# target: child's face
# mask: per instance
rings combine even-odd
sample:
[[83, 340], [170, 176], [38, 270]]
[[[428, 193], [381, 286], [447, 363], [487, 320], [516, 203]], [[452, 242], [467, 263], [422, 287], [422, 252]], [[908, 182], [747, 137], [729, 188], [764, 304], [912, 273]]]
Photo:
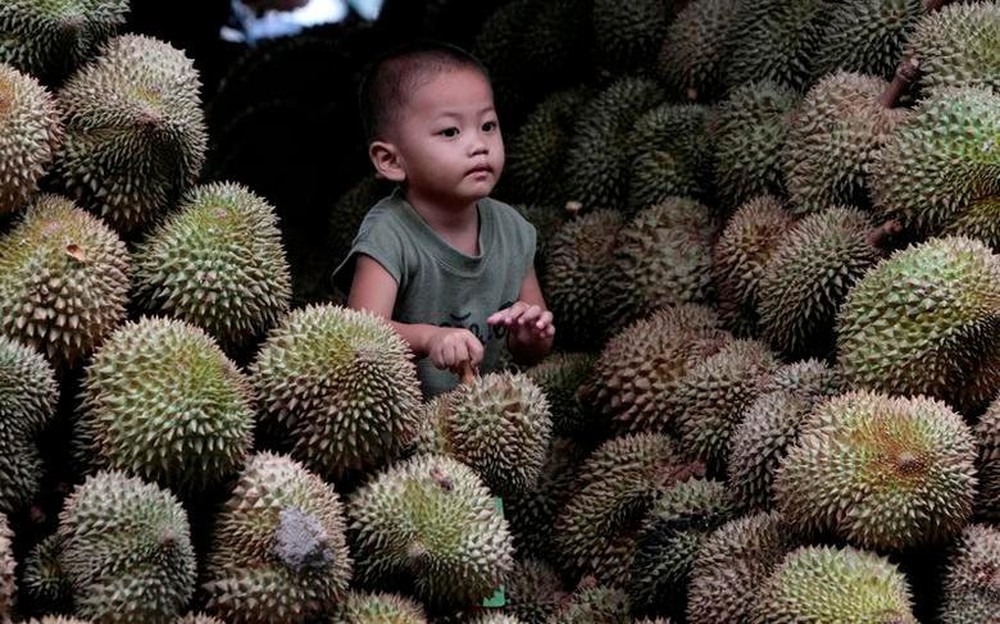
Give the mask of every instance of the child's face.
[[489, 195], [498, 180], [504, 165], [505, 155], [491, 88], [484, 76], [474, 69], [457, 69], [439, 73], [410, 93], [398, 119], [393, 139], [407, 186], [407, 192], [438, 203], [450, 203], [475, 201]]

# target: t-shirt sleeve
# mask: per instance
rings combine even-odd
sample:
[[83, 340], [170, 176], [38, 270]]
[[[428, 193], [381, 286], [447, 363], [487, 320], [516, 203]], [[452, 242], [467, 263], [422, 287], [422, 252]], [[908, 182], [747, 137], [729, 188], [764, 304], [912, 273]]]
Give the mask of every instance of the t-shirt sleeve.
[[332, 277], [334, 286], [348, 294], [352, 283], [358, 255], [363, 254], [372, 258], [388, 272], [400, 287], [404, 287], [406, 271], [403, 240], [399, 229], [395, 227], [393, 218], [383, 210], [375, 208], [366, 215], [352, 244], [352, 248], [346, 257], [334, 271]]

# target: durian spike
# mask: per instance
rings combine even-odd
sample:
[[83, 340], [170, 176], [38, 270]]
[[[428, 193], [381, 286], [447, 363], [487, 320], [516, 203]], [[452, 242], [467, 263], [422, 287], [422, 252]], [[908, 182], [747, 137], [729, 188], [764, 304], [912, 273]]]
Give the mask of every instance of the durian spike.
[[879, 249], [884, 249], [889, 246], [892, 237], [902, 232], [903, 228], [901, 222], [896, 219], [890, 219], [869, 230], [866, 236], [867, 242], [873, 247]]
[[879, 98], [879, 103], [885, 108], [893, 108], [901, 95], [910, 84], [916, 81], [919, 76], [920, 66], [920, 62], [916, 55], [902, 61], [898, 67], [892, 81]]

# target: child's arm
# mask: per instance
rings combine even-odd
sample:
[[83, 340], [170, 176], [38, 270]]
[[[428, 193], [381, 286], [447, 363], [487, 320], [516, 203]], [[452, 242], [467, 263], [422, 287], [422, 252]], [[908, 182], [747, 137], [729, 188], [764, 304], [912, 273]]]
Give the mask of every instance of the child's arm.
[[483, 344], [468, 329], [439, 327], [428, 324], [411, 324], [394, 321], [392, 317], [398, 287], [394, 278], [384, 267], [370, 256], [359, 254], [356, 259], [354, 276], [348, 299], [348, 307], [367, 310], [385, 318], [407, 343], [417, 357], [429, 356], [438, 368], [449, 369], [458, 374], [466, 362], [476, 369], [483, 358]]
[[521, 364], [528, 365], [538, 362], [550, 351], [553, 345], [555, 329], [552, 314], [547, 308], [534, 268], [530, 268], [521, 286], [518, 301], [509, 307], [491, 315], [486, 321], [492, 325], [505, 325], [508, 329], [507, 344], [515, 360]]

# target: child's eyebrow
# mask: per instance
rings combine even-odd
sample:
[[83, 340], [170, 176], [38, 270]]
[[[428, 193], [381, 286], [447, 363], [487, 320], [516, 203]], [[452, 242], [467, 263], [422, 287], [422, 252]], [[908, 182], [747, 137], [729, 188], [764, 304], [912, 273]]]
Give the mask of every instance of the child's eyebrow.
[[[463, 117], [463, 113], [456, 111], [442, 111], [437, 114], [437, 118], [443, 118], [448, 117], [455, 118], [459, 118]], [[481, 116], [485, 114], [494, 112], [496, 107], [492, 105], [483, 108], [477, 112], [477, 116]]]

